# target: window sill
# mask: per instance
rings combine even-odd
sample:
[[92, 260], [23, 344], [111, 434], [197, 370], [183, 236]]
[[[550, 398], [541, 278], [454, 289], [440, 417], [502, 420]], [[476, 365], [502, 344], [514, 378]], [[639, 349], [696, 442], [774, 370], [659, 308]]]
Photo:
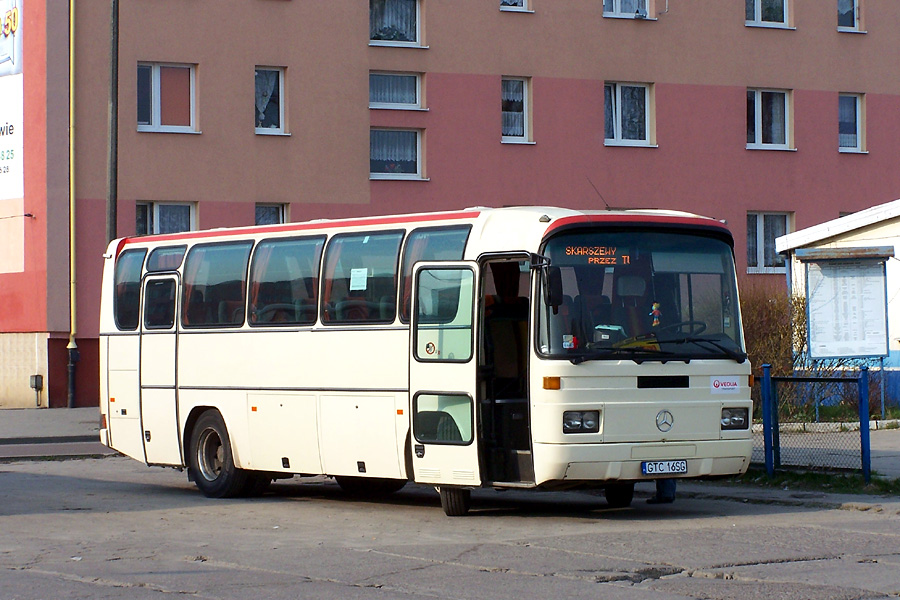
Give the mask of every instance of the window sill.
[[644, 148], [658, 148], [658, 145], [644, 142], [631, 142], [625, 141], [604, 139], [604, 146], [609, 147], [621, 147]]
[[281, 131], [256, 128], [255, 133], [256, 135], [275, 136], [290, 137], [292, 133]]
[[430, 181], [430, 179], [415, 175], [411, 175], [396, 174], [398, 175], [388, 174], [370, 173], [369, 181], [404, 181], [425, 182]]
[[165, 133], [188, 134], [193, 134], [198, 135], [202, 133], [202, 131], [195, 130], [191, 129], [177, 128], [150, 128], [138, 126], [137, 131], [147, 133]]
[[747, 267], [747, 274], [779, 274], [783, 275], [787, 272], [785, 267]]
[[798, 28], [781, 23], [753, 22], [749, 21], [745, 21], [745, 26], [753, 28], [776, 29], [796, 31]]
[[401, 48], [424, 49], [428, 49], [428, 46], [419, 44], [414, 42], [396, 42], [388, 41], [370, 40], [369, 45], [371, 47], [388, 47]]
[[401, 111], [424, 112], [429, 112], [430, 109], [411, 105], [407, 106], [401, 105], [369, 105], [369, 108], [373, 110], [394, 110]]
[[640, 21], [658, 21], [658, 17], [652, 17], [648, 16], [642, 17], [638, 17], [632, 14], [607, 13], [603, 13], [603, 18], [620, 19]]
[[512, 138], [502, 137], [501, 140], [501, 144], [522, 145], [536, 145], [536, 142], [525, 139], [516, 138]]
[[839, 148], [839, 153], [846, 154], [859, 154], [866, 155], [870, 153], [866, 150], [859, 149], [853, 148]]
[[854, 28], [838, 27], [837, 31], [841, 33], [860, 34], [867, 34], [867, 31]]
[[797, 148], [788, 147], [788, 146], [773, 145], [751, 144], [747, 144], [746, 147], [747, 150], [762, 151], [773, 151], [792, 152], [796, 152]]
[[533, 14], [536, 11], [525, 8], [509, 6], [500, 6], [500, 12], [520, 13], [529, 14]]

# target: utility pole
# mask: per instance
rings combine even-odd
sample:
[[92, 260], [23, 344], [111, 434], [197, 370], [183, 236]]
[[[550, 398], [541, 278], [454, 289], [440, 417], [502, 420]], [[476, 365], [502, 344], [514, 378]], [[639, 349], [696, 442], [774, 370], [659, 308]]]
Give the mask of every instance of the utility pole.
[[106, 206], [106, 226], [107, 242], [117, 238], [117, 194], [118, 116], [118, 75], [119, 41], [119, 9], [118, 0], [111, 0], [111, 32], [110, 63], [109, 75], [110, 79], [108, 106], [108, 145], [107, 164], [108, 184]]

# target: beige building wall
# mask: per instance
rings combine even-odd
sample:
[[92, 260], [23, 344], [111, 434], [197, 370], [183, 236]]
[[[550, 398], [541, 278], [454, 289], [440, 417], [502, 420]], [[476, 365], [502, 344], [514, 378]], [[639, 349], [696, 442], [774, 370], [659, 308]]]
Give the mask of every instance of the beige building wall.
[[[0, 354], [4, 359], [0, 364], [0, 408], [33, 408], [37, 406], [47, 407], [46, 395], [48, 358], [47, 354], [49, 333], [0, 333]], [[38, 374], [43, 376], [44, 391], [39, 397], [30, 386], [30, 376]]]

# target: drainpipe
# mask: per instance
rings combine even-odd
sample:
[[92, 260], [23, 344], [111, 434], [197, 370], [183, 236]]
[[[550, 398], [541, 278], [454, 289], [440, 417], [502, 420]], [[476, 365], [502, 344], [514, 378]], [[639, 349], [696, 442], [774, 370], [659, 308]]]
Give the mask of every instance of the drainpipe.
[[69, 0], [69, 181], [69, 272], [70, 276], [69, 287], [70, 298], [69, 315], [69, 341], [67, 347], [68, 360], [67, 369], [67, 408], [75, 408], [75, 384], [76, 364], [79, 359], [79, 355], [76, 339], [76, 227], [75, 164], [75, 0]]
[[107, 169], [108, 181], [106, 211], [106, 223], [107, 243], [117, 238], [117, 162], [118, 152], [117, 148], [118, 140], [118, 76], [119, 32], [119, 0], [111, 0], [111, 34], [109, 103], [108, 110], [108, 142]]

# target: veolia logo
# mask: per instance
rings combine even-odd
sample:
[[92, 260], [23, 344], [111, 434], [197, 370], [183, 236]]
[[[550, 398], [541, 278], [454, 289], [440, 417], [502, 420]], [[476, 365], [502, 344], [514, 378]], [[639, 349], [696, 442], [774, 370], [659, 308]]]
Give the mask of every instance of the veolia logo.
[[711, 392], [720, 394], [725, 393], [737, 393], [740, 387], [738, 378], [734, 377], [711, 377]]

